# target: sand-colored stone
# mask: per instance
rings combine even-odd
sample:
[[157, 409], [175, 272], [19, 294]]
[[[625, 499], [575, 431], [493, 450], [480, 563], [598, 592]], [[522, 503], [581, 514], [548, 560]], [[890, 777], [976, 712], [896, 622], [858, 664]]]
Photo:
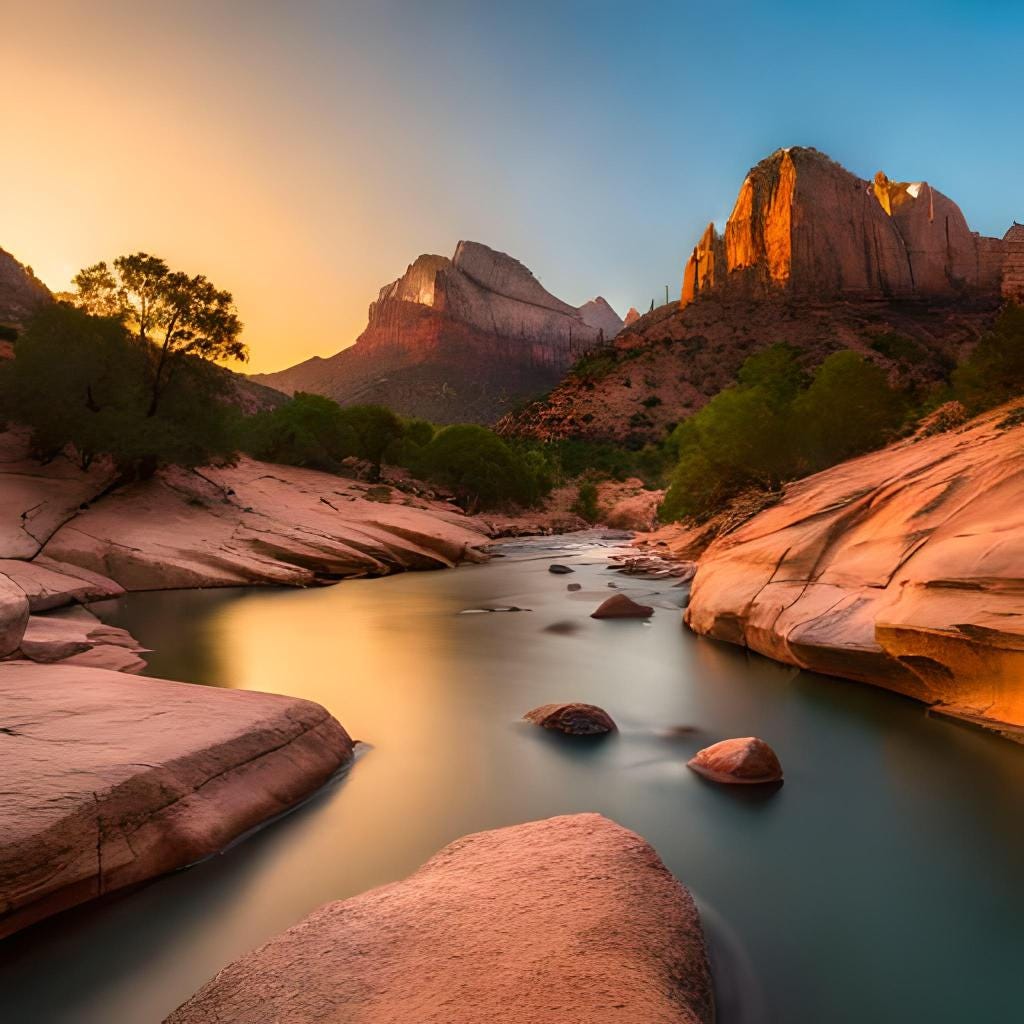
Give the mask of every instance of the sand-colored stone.
[[410, 505], [367, 500], [367, 485], [328, 474], [241, 459], [236, 466], [188, 471], [168, 468], [151, 480], [114, 491], [64, 525], [46, 544], [44, 555], [102, 574], [129, 590], [260, 584], [307, 585], [344, 577], [387, 574], [399, 570], [449, 567], [463, 560], [480, 560], [487, 539], [484, 527], [447, 504], [417, 499]]
[[657, 1024], [711, 1024], [715, 1012], [700, 920], [692, 899], [642, 838], [594, 813], [555, 818], [467, 836], [448, 846], [407, 879], [322, 908], [268, 944], [228, 966], [167, 1019], [167, 1024], [361, 1024]]
[[149, 679], [145, 683], [121, 673], [88, 668], [9, 662], [0, 665], [0, 772], [6, 793], [0, 807], [0, 937], [65, 908], [193, 862], [219, 850], [250, 829], [302, 801], [352, 759], [352, 741], [321, 706], [292, 698]]
[[782, 500], [714, 542], [700, 559], [685, 620], [697, 632], [744, 645], [771, 657], [809, 669], [884, 686], [956, 714], [1013, 731], [1024, 728], [1024, 522], [1024, 427], [1006, 406], [952, 431], [906, 441], [842, 464], [789, 486]]
[[533, 709], [524, 715], [524, 719], [544, 728], [563, 732], [572, 735], [592, 735], [608, 733], [616, 729], [615, 722], [606, 711], [598, 706], [584, 703], [551, 703]]

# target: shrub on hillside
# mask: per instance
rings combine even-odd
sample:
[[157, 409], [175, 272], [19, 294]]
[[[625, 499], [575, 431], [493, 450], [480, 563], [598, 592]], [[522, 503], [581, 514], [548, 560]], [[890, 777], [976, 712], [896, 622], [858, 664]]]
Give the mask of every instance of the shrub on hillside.
[[677, 461], [659, 514], [663, 520], [706, 517], [746, 489], [775, 491], [788, 479], [815, 471], [884, 443], [901, 423], [907, 409], [903, 395], [888, 385], [884, 372], [853, 352], [834, 353], [820, 365], [809, 385], [793, 348], [778, 344], [748, 359], [739, 373], [738, 383], [715, 396], [705, 407], [676, 427], [664, 447]]
[[999, 315], [992, 331], [983, 336], [969, 356], [963, 360], [954, 372], [952, 381], [954, 397], [963, 403], [970, 413], [975, 413], [999, 404], [1024, 393], [1024, 307], [1010, 302]]

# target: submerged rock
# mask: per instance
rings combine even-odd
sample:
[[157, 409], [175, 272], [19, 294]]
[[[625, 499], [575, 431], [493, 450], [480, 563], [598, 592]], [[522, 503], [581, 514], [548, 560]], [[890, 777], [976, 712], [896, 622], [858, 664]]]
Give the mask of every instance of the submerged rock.
[[578, 583], [571, 583], [567, 585], [567, 591], [572, 592], [578, 591], [582, 589], [582, 585]]
[[548, 569], [549, 573], [556, 574], [569, 574], [574, 573], [574, 569], [566, 565], [554, 563], [554, 564], [549, 565]]
[[523, 715], [524, 719], [544, 728], [555, 730], [572, 735], [593, 735], [607, 733], [616, 730], [616, 724], [606, 711], [595, 705], [583, 703], [551, 703], [536, 708]]
[[341, 726], [320, 705], [294, 698], [150, 679], [143, 682], [121, 673], [77, 666], [9, 662], [0, 664], [0, 771], [6, 795], [0, 805], [0, 938], [56, 912], [191, 863], [220, 850], [241, 835], [301, 802], [353, 758], [352, 742]]
[[653, 607], [639, 604], [624, 594], [617, 594], [607, 598], [590, 616], [595, 619], [628, 618], [649, 618], [654, 612]]
[[783, 778], [782, 767], [775, 753], [767, 743], [755, 737], [744, 737], [724, 740], [701, 750], [688, 762], [688, 767], [704, 777], [717, 782], [736, 784], [759, 784], [781, 782]]
[[445, 848], [409, 878], [321, 908], [290, 930], [224, 969], [167, 1019], [166, 1024], [266, 1024], [349, 1024], [355, 1020], [393, 1024], [479, 1024], [490, 1021], [561, 1024], [711, 1024], [714, 1016], [711, 982], [700, 919], [690, 893], [672, 877], [650, 845], [639, 836], [595, 813], [554, 818], [468, 836]]

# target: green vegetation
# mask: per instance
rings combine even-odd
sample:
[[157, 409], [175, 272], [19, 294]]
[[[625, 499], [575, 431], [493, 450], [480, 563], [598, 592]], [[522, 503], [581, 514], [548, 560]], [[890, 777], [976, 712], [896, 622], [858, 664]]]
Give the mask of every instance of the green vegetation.
[[0, 419], [22, 422], [31, 428], [36, 449], [46, 459], [70, 444], [84, 468], [100, 455], [110, 455], [126, 475], [148, 475], [161, 461], [191, 466], [229, 456], [234, 450], [235, 410], [224, 402], [228, 376], [196, 356], [183, 356], [164, 386], [159, 410], [151, 412], [151, 350], [132, 337], [119, 318], [93, 316], [66, 305], [54, 305], [38, 313], [15, 343], [15, 359], [0, 366]]
[[667, 520], [707, 516], [733, 497], [750, 488], [774, 491], [786, 480], [818, 470], [884, 443], [902, 423], [907, 403], [901, 392], [889, 386], [884, 372], [855, 353], [844, 350], [825, 359], [809, 383], [793, 348], [779, 344], [749, 358], [741, 369], [737, 384], [720, 392], [704, 408], [675, 428], [665, 448], [678, 459], [660, 515]]
[[104, 261], [83, 269], [73, 280], [75, 290], [70, 296], [71, 303], [91, 315], [116, 319], [132, 333], [147, 357], [148, 373], [148, 398], [146, 416], [154, 416], [176, 373], [192, 359], [212, 361], [234, 360], [243, 361], [248, 358], [247, 346], [238, 339], [242, 328], [229, 292], [217, 289], [205, 276], [172, 271], [163, 259], [142, 252], [116, 258], [110, 268]]
[[976, 413], [1024, 394], [1024, 307], [1012, 303], [1007, 305], [998, 318], [992, 331], [982, 337], [973, 351], [955, 370], [952, 377], [953, 397], [962, 402], [969, 412]]
[[579, 485], [576, 502], [572, 505], [572, 511], [586, 521], [592, 523], [597, 521], [599, 517], [599, 512], [597, 503], [598, 491], [596, 483], [592, 480], [586, 480]]
[[517, 449], [487, 428], [468, 424], [445, 427], [425, 446], [409, 469], [429, 480], [436, 481], [454, 490], [463, 506], [470, 511], [511, 502], [520, 505], [534, 505], [551, 487], [551, 478], [546, 466], [529, 452]]

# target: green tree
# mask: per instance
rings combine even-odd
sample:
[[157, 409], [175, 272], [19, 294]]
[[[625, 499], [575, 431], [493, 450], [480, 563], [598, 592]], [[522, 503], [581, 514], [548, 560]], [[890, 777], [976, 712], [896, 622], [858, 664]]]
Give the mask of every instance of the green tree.
[[805, 457], [811, 470], [821, 469], [883, 444], [902, 422], [907, 408], [905, 396], [889, 386], [885, 371], [853, 351], [842, 351], [829, 356], [820, 366], [810, 387], [798, 397], [793, 406], [794, 435], [801, 438]]
[[170, 381], [187, 358], [194, 357], [210, 361], [248, 359], [247, 347], [239, 338], [242, 327], [229, 292], [217, 289], [204, 275], [190, 275], [170, 269], [163, 259], [141, 252], [116, 258], [111, 268], [104, 261], [83, 269], [74, 279], [73, 302], [88, 313], [104, 317], [118, 317], [140, 342], [149, 359], [149, 394], [146, 415], [155, 416]]
[[323, 396], [299, 392], [278, 408], [261, 412], [247, 418], [241, 425], [241, 447], [254, 457], [265, 461], [335, 471], [343, 459], [359, 452], [359, 438], [337, 403]]
[[127, 475], [147, 475], [162, 461], [193, 465], [232, 455], [232, 411], [225, 401], [226, 378], [219, 370], [195, 359], [185, 360], [159, 414], [148, 417], [148, 358], [118, 317], [98, 317], [60, 303], [37, 312], [15, 344], [15, 359], [0, 367], [0, 416], [30, 426], [38, 453], [47, 458], [70, 445], [85, 468], [99, 455], [110, 455]]
[[954, 395], [972, 412], [978, 412], [1024, 394], [1024, 307], [1010, 302], [999, 315], [992, 331], [983, 336], [969, 356], [963, 360], [954, 372], [952, 380]]
[[390, 445], [402, 438], [404, 432], [402, 423], [398, 416], [389, 409], [382, 406], [368, 404], [349, 406], [341, 409], [344, 421], [354, 433], [357, 439], [357, 454], [362, 458], [370, 461], [374, 468], [374, 476], [379, 477], [384, 455]]
[[536, 502], [543, 492], [543, 482], [532, 475], [525, 459], [491, 430], [475, 425], [453, 425], [440, 430], [423, 452], [422, 468], [428, 477], [454, 489], [463, 506], [471, 511], [508, 502], [526, 505]]

